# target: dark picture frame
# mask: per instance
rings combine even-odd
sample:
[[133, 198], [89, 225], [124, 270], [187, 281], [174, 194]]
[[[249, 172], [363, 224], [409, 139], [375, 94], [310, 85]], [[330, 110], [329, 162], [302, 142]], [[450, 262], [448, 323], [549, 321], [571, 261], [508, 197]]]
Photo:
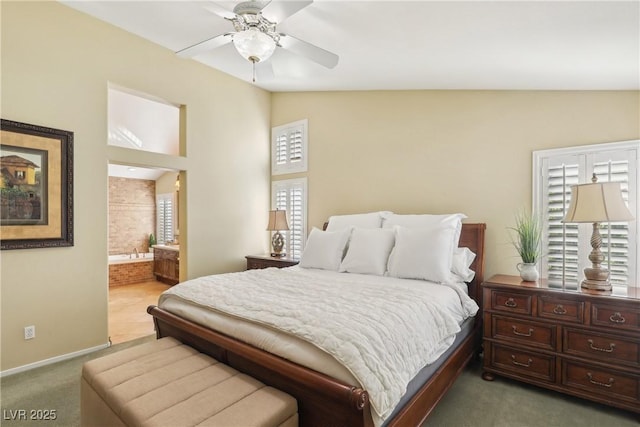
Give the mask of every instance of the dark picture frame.
[[7, 120], [0, 118], [0, 250], [73, 246], [73, 132]]

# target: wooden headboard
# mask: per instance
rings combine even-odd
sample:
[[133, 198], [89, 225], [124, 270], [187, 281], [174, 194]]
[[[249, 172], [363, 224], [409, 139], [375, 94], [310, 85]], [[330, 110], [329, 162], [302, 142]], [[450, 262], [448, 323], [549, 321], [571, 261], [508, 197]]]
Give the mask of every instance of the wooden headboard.
[[461, 235], [459, 243], [459, 247], [467, 247], [477, 255], [472, 264], [471, 268], [475, 273], [474, 279], [469, 284], [469, 294], [477, 303], [480, 307], [479, 313], [482, 313], [482, 296], [481, 285], [484, 279], [484, 257], [485, 235], [486, 223], [463, 223]]

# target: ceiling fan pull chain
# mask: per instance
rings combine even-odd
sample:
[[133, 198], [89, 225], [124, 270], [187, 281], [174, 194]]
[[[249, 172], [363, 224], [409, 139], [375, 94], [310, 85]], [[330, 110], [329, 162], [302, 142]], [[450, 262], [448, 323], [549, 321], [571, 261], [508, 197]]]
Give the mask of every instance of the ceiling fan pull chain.
[[252, 62], [253, 72], [252, 78], [252, 82], [255, 83], [256, 79], [256, 75], [255, 66], [256, 62], [254, 61], [250, 61]]

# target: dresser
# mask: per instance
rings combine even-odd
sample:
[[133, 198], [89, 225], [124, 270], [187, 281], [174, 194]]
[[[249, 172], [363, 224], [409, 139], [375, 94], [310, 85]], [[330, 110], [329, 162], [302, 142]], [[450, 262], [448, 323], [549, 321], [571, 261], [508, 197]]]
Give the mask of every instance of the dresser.
[[549, 286], [545, 279], [534, 282], [522, 282], [519, 276], [496, 275], [483, 283], [483, 342], [484, 352], [483, 379], [492, 381], [496, 374], [572, 395], [640, 413], [640, 289], [630, 288], [623, 294], [600, 295], [577, 290], [566, 290]]
[[245, 257], [247, 261], [247, 270], [252, 269], [262, 269], [270, 267], [282, 268], [297, 265], [299, 262], [299, 260], [295, 260], [291, 258], [285, 257], [273, 257], [267, 254], [265, 255], [250, 255]]

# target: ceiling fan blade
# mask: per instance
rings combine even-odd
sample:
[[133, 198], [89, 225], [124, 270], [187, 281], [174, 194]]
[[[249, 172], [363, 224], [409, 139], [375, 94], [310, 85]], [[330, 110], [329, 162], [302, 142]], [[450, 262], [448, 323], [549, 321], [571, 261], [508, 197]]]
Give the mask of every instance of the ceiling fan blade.
[[226, 19], [231, 19], [235, 17], [235, 13], [232, 10], [228, 9], [221, 4], [214, 2], [209, 2], [207, 6], [205, 6], [205, 10], [206, 10], [219, 16]]
[[176, 52], [178, 56], [186, 58], [190, 58], [198, 55], [207, 51], [212, 50], [225, 44], [231, 42], [232, 38], [232, 33], [227, 33], [225, 34], [219, 35]]
[[293, 14], [313, 3], [313, 0], [297, 1], [281, 1], [273, 0], [262, 10], [262, 15], [273, 23], [280, 23]]
[[303, 56], [315, 62], [328, 68], [334, 68], [338, 63], [339, 59], [338, 55], [306, 42], [289, 35], [284, 34], [280, 34], [280, 39], [279, 43], [281, 47], [301, 56]]

